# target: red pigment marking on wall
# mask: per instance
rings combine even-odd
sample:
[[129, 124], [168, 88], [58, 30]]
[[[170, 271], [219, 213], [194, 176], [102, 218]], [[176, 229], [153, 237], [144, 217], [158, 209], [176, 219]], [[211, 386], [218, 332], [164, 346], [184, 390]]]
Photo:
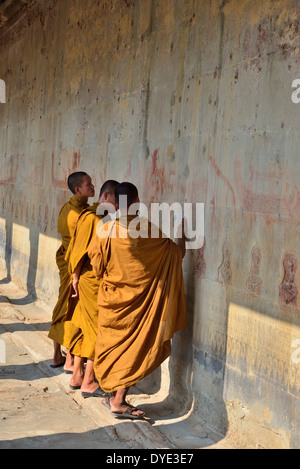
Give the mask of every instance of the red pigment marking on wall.
[[38, 214], [37, 224], [40, 228], [41, 227], [42, 219], [42, 207], [40, 204]]
[[194, 265], [194, 270], [193, 268], [194, 273], [198, 278], [202, 278], [205, 274], [206, 270], [206, 262], [204, 256], [205, 247], [206, 243], [204, 238], [204, 242], [202, 247], [197, 251], [197, 256]]
[[16, 177], [19, 164], [19, 155], [18, 153], [16, 159], [17, 161], [15, 166], [15, 160], [14, 156], [11, 156], [10, 159], [10, 174], [8, 178], [0, 180], [0, 183], [1, 185], [12, 184], [16, 181]]
[[37, 186], [42, 187], [43, 185], [43, 164], [35, 164], [33, 170], [28, 174], [24, 177], [24, 182]]
[[235, 193], [231, 184], [229, 181], [223, 174], [219, 168], [214, 157], [210, 155], [209, 159], [210, 163], [211, 163], [212, 167], [216, 174], [223, 182], [229, 189], [232, 195], [233, 200], [233, 204], [235, 220], [236, 220], [236, 200]]
[[232, 276], [231, 263], [231, 255], [230, 251], [226, 245], [226, 243], [223, 247], [223, 258], [222, 263], [218, 270], [218, 281], [225, 285], [230, 285], [231, 283]]
[[158, 151], [159, 150], [155, 151], [152, 157], [152, 179], [154, 183], [155, 190], [155, 194], [157, 198], [157, 200], [159, 200], [158, 198], [164, 194], [165, 188], [165, 168], [163, 167], [159, 167], [157, 160], [158, 160]]
[[52, 186], [55, 188], [66, 189], [66, 178], [63, 180], [59, 180], [55, 178], [54, 171], [54, 163], [55, 157], [53, 152], [52, 155], [52, 166], [51, 170], [52, 180]]
[[285, 304], [289, 304], [296, 305], [297, 303], [298, 289], [295, 283], [295, 276], [297, 269], [297, 259], [295, 255], [291, 254], [286, 254], [283, 262], [284, 270], [284, 277], [282, 282], [280, 286], [279, 295], [280, 300]]
[[146, 196], [150, 203], [155, 202], [159, 202], [162, 195], [163, 195], [165, 186], [165, 171], [164, 167], [160, 168], [158, 166], [158, 155], [159, 151], [157, 148], [152, 155], [151, 160], [148, 165], [146, 169], [145, 178], [145, 186], [147, 190]]
[[68, 171], [64, 170], [65, 175], [64, 179], [60, 179], [60, 180], [55, 178], [54, 170], [55, 164], [55, 156], [53, 152], [51, 156], [52, 158], [52, 165], [51, 169], [52, 179], [52, 185], [54, 188], [58, 188], [64, 190], [68, 190], [67, 183], [67, 179], [69, 175], [73, 172], [77, 171], [79, 167], [81, 158], [80, 153], [75, 153], [73, 154], [73, 158], [71, 167], [69, 167]]
[[[279, 164], [277, 174], [272, 171], [265, 173], [259, 172], [255, 170], [250, 161], [249, 166], [249, 181], [245, 182], [242, 177], [241, 164], [237, 159], [234, 164], [234, 175], [237, 191], [243, 207], [246, 211], [260, 213], [266, 215], [278, 215], [279, 213], [283, 216], [287, 216], [296, 219], [300, 219], [300, 193], [296, 185], [289, 182], [289, 176], [287, 171]], [[264, 187], [268, 187], [268, 193], [259, 193], [251, 187], [254, 179], [257, 181], [262, 181]], [[285, 193], [281, 197], [281, 189], [280, 185], [285, 182]]]
[[215, 196], [213, 196], [211, 200], [212, 212], [210, 220], [210, 230], [212, 234], [213, 226], [214, 224], [217, 231], [221, 229], [221, 223], [220, 219], [216, 214], [216, 207]]
[[80, 165], [81, 157], [80, 153], [76, 153], [76, 151], [73, 156], [73, 161], [72, 168], [70, 168], [74, 171], [76, 171], [79, 167]]

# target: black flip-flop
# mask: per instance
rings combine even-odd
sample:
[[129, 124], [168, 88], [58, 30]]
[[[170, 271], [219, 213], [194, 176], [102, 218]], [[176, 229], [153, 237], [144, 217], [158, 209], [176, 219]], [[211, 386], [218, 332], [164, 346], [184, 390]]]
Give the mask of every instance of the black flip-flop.
[[73, 390], [77, 390], [81, 388], [81, 386], [73, 386], [69, 385], [70, 389]]
[[82, 392], [82, 397], [86, 399], [87, 398], [94, 397], [101, 398], [105, 397], [105, 392], [99, 387], [92, 393], [86, 392]]
[[106, 396], [104, 400], [102, 402], [103, 405], [108, 408], [111, 409], [110, 402], [110, 396]]
[[64, 360], [61, 364], [55, 365], [51, 365], [50, 363], [50, 368], [56, 369], [59, 368], [63, 367], [65, 365], [65, 361], [67, 360]]
[[124, 413], [112, 412], [113, 413], [111, 414], [118, 418], [128, 419], [135, 420], [140, 420], [144, 418], [145, 416], [145, 414], [141, 415], [132, 415], [132, 411], [133, 412], [137, 411], [141, 409], [139, 409], [135, 407], [130, 407], [123, 412]]

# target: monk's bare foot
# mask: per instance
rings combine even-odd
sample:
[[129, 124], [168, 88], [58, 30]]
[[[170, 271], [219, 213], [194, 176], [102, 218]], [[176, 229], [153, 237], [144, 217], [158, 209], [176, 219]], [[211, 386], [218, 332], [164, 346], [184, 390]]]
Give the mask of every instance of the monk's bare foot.
[[69, 383], [71, 387], [74, 387], [81, 388], [83, 381], [84, 377], [83, 373], [77, 372], [79, 373], [73, 373], [72, 377], [71, 378], [70, 383]]
[[53, 358], [50, 364], [51, 367], [55, 367], [56, 368], [64, 366], [64, 365], [66, 361], [66, 357], [60, 353], [55, 353]]
[[96, 382], [95, 381], [91, 383], [87, 383], [83, 381], [82, 385], [81, 386], [81, 391], [84, 392], [88, 393], [92, 393], [97, 389], [99, 388], [99, 384]]
[[68, 350], [67, 355], [65, 361], [64, 371], [73, 371], [74, 367], [74, 358], [70, 353]]
[[55, 360], [53, 359], [50, 364], [52, 368], [53, 367], [59, 367], [64, 365], [65, 361], [64, 359], [60, 360]]

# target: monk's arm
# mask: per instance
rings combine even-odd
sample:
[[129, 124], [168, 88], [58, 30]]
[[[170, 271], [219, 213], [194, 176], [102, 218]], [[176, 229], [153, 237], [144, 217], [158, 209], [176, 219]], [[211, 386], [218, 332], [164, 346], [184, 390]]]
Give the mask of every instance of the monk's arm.
[[88, 257], [89, 255], [90, 262], [93, 268], [93, 271], [97, 278], [101, 278], [103, 274], [104, 270], [103, 256], [102, 254], [99, 237], [96, 234], [91, 242], [88, 252]]

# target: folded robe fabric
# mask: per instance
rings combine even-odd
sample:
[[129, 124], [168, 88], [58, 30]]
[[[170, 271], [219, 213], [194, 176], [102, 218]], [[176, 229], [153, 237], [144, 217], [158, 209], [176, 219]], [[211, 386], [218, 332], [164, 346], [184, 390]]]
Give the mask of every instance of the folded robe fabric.
[[67, 318], [73, 324], [81, 330], [81, 334], [77, 336], [77, 341], [73, 343], [70, 352], [76, 355], [93, 360], [94, 359], [96, 338], [98, 325], [98, 307], [97, 300], [100, 281], [95, 275], [89, 259], [87, 255], [88, 247], [96, 232], [96, 228], [101, 218], [95, 214], [99, 203], [94, 203], [92, 206], [82, 211], [78, 219], [75, 230], [66, 255], [66, 260], [68, 263], [70, 273], [74, 272], [80, 262], [83, 260], [78, 285], [78, 291], [79, 295], [75, 307], [70, 306]]
[[[95, 373], [102, 389], [107, 392], [111, 392], [134, 385], [158, 367], [171, 354], [171, 340], [175, 333], [186, 326], [186, 309], [182, 269], [182, 249], [171, 240], [163, 237], [161, 233], [155, 238], [141, 236], [136, 239], [128, 235], [128, 227], [133, 218], [128, 216], [105, 224], [101, 233], [94, 237], [88, 252], [95, 274], [102, 279], [98, 295], [99, 317], [94, 366]], [[141, 229], [151, 234], [151, 224], [147, 221]]]
[[76, 326], [69, 322], [65, 322], [68, 306], [68, 300], [70, 295], [72, 280], [65, 257], [70, 242], [73, 235], [78, 218], [82, 210], [88, 207], [87, 203], [77, 196], [72, 196], [69, 201], [62, 208], [59, 214], [57, 226], [57, 230], [62, 239], [62, 243], [56, 254], [56, 262], [59, 270], [60, 282], [58, 300], [52, 314], [52, 321], [48, 337], [60, 344], [69, 349], [73, 342], [77, 340], [77, 337], [80, 332]]

